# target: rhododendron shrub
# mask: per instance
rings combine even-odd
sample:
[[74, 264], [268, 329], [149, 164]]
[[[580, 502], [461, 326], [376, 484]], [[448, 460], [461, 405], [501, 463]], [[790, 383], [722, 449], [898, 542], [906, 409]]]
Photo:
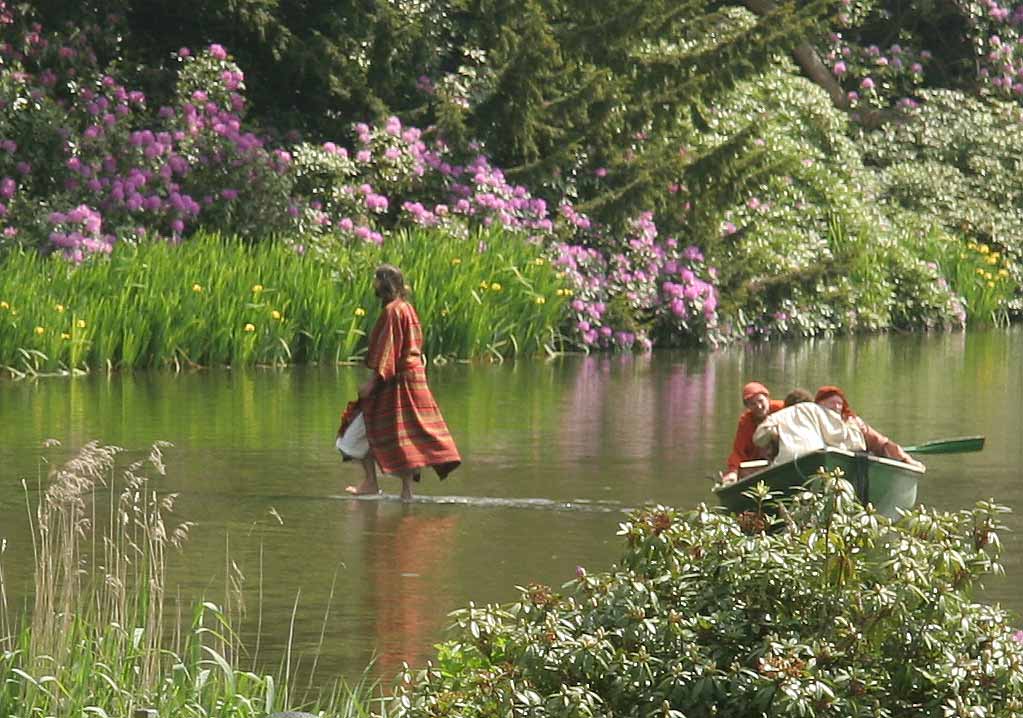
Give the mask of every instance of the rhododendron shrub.
[[[181, 51], [176, 105], [152, 111], [143, 92], [128, 87], [99, 67], [88, 40], [100, 33], [93, 26], [73, 35], [73, 44], [59, 33], [44, 33], [42, 26], [34, 25], [0, 48], [5, 64], [2, 80], [7, 99], [0, 111], [0, 173], [10, 189], [4, 214], [4, 238], [60, 251], [79, 261], [92, 252], [108, 250], [112, 240], [159, 236], [176, 241], [201, 224], [236, 233], [265, 233], [289, 228], [288, 201], [294, 180], [289, 174], [290, 158], [284, 150], [270, 150], [262, 138], [244, 128], [244, 76], [218, 44], [197, 54]], [[92, 223], [99, 222], [100, 230], [88, 242], [81, 233], [55, 231], [44, 218], [77, 211], [87, 207]]]
[[619, 560], [607, 571], [576, 570], [574, 580], [559, 589], [534, 583], [521, 588], [514, 604], [472, 606], [455, 613], [451, 639], [438, 647], [437, 657], [422, 670], [404, 669], [395, 690], [395, 715], [405, 718], [524, 716], [563, 718], [594, 716], [817, 718], [840, 716], [988, 716], [1006, 718], [1023, 713], [1023, 632], [1010, 612], [975, 598], [984, 580], [1003, 573], [999, 537], [1008, 508], [987, 501], [953, 513], [918, 507], [893, 521], [858, 503], [850, 483], [837, 474], [812, 477], [810, 488], [779, 509], [763, 484], [752, 492], [756, 509], [734, 516], [702, 506], [687, 512], [659, 505], [632, 512], [618, 527], [623, 545]]
[[607, 257], [594, 247], [577, 244], [556, 244], [557, 254], [555, 261], [576, 287], [576, 295], [570, 304], [573, 315], [573, 328], [586, 346], [649, 349], [655, 340], [663, 346], [696, 340], [717, 341], [717, 290], [713, 283], [717, 269], [706, 266], [702, 251], [696, 246], [680, 247], [676, 238], [661, 238], [651, 215], [647, 213], [631, 221], [629, 232], [622, 243], [623, 249]]

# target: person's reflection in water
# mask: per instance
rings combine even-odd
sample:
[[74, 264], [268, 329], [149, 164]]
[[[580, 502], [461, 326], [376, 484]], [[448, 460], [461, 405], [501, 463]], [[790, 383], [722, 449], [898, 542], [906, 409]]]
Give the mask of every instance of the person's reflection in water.
[[416, 668], [424, 665], [447, 624], [447, 613], [454, 608], [449, 601], [452, 578], [452, 557], [458, 525], [459, 515], [448, 508], [401, 505], [376, 501], [354, 501], [352, 508], [363, 515], [367, 580], [370, 587], [368, 611], [373, 619], [375, 640], [375, 672], [385, 680], [390, 680], [401, 668], [403, 661]]

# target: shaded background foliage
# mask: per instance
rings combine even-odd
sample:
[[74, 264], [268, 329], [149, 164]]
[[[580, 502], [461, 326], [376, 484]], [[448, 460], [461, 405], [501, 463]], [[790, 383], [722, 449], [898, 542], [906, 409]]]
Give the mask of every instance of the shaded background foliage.
[[[112, 27], [98, 62], [129, 86], [144, 88], [151, 108], [174, 99], [181, 48], [223, 43], [245, 73], [246, 123], [298, 157], [309, 157], [295, 142], [352, 139], [355, 124], [397, 115], [445, 148], [449, 161], [467, 164], [482, 151], [507, 179], [554, 206], [572, 203], [556, 233], [569, 244], [600, 250], [609, 268], [623, 255], [632, 268], [599, 299], [614, 307], [615, 329], [640, 338], [655, 333], [648, 315], [655, 284], [676, 279], [666, 267], [638, 260], [631, 229], [640, 216], [655, 224], [649, 249], [666, 256], [671, 252], [655, 243], [674, 237], [703, 251], [720, 301], [721, 323], [712, 317], [698, 330], [676, 313], [677, 329], [659, 335], [663, 343], [755, 336], [961, 325], [966, 321], [1002, 321], [1020, 313], [1020, 224], [1017, 218], [1019, 95], [1023, 94], [1010, 44], [1019, 37], [1017, 15], [996, 3], [861, 0], [727, 3], [624, 0], [610, 5], [570, 0], [372, 0], [336, 3], [241, 0], [226, 3], [105, 0], [73, 5], [45, 0], [33, 4], [48, 25], [78, 28], [92, 20]], [[1004, 261], [989, 271], [972, 265], [971, 244]], [[400, 221], [402, 196], [376, 217], [387, 226]], [[567, 327], [585, 336], [591, 317], [578, 310]], [[238, 231], [231, 222], [207, 229]]]

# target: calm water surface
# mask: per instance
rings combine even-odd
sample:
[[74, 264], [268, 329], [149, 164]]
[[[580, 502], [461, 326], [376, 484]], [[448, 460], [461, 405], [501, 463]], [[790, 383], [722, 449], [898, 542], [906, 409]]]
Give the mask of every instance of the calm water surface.
[[[332, 444], [338, 413], [362, 376], [359, 368], [332, 368], [137, 374], [0, 383], [0, 535], [9, 541], [4, 566], [14, 600], [24, 599], [31, 581], [31, 546], [21, 478], [34, 482], [43, 457], [55, 463], [94, 437], [141, 455], [153, 441], [168, 440], [168, 475], [157, 480], [160, 490], [180, 493], [177, 516], [198, 523], [183, 552], [172, 557], [170, 584], [186, 602], [202, 596], [221, 601], [227, 552], [246, 576], [245, 641], [253, 647], [261, 612], [260, 662], [271, 669], [279, 664], [296, 602], [293, 649], [307, 667], [319, 652], [318, 682], [329, 683], [337, 674], [356, 679], [375, 656], [375, 674], [391, 677], [403, 661], [422, 665], [449, 623], [448, 612], [469, 604], [515, 600], [515, 586], [535, 581], [557, 586], [574, 577], [575, 568], [607, 569], [621, 551], [615, 532], [624, 508], [655, 502], [687, 507], [709, 500], [710, 480], [727, 455], [740, 406], [740, 386], [752, 377], [767, 382], [779, 396], [795, 385], [842, 384], [858, 412], [902, 444], [972, 434], [988, 436], [984, 453], [930, 457], [920, 501], [953, 510], [990, 496], [1021, 511], [1007, 519], [1014, 532], [1006, 535], [1008, 577], [990, 584], [985, 595], [1023, 613], [1023, 331], [838, 340], [637, 357], [574, 357], [491, 366], [452, 365], [431, 367], [431, 384], [466, 462], [443, 484], [431, 474], [418, 487], [422, 502], [346, 500], [342, 486], [360, 479], [358, 466], [341, 464]], [[60, 449], [40, 449], [47, 437], [62, 441]], [[385, 490], [396, 494], [398, 481], [383, 479]]]

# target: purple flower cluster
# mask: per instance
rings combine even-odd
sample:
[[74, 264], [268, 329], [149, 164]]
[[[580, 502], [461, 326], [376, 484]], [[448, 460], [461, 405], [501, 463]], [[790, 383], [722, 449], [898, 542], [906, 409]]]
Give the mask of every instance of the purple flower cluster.
[[986, 39], [986, 51], [980, 59], [979, 75], [999, 92], [1013, 95], [1017, 97], [1023, 96], [1023, 56], [1018, 56], [1018, 46], [1023, 40], [1019, 28], [1023, 20], [1023, 7], [1011, 14], [1007, 8], [999, 6], [994, 0], [987, 0], [989, 22], [992, 26], [991, 33]]
[[[237, 230], [246, 225], [238, 200], [243, 191], [261, 195], [261, 207], [266, 189], [289, 171], [290, 155], [284, 151], [269, 152], [260, 138], [242, 127], [244, 76], [217, 44], [196, 55], [184, 48], [179, 54], [178, 104], [149, 115], [144, 93], [127, 88], [96, 66], [96, 53], [88, 43], [101, 33], [93, 26], [65, 40], [58, 35], [45, 36], [37, 24], [22, 36], [20, 45], [4, 44], [0, 52], [16, 69], [5, 73], [14, 84], [15, 97], [33, 100], [27, 105], [37, 113], [40, 131], [54, 133], [60, 155], [43, 155], [27, 137], [0, 137], [0, 172], [8, 174], [0, 184], [0, 192], [8, 192], [4, 212], [10, 228], [35, 226], [34, 217], [46, 206], [73, 217], [86, 206], [112, 234], [54, 230], [45, 236], [68, 256], [79, 261], [93, 251], [108, 251], [112, 236], [160, 236], [176, 241], [198, 223], [223, 227], [224, 215], [230, 215]], [[266, 218], [253, 222], [248, 223], [266, 228]], [[58, 192], [54, 194], [50, 178], [56, 178]], [[12, 107], [2, 106], [0, 116]], [[0, 126], [17, 127], [7, 121]]]
[[66, 257], [76, 262], [81, 262], [87, 253], [110, 253], [114, 242], [114, 236], [102, 234], [102, 218], [99, 212], [85, 205], [80, 205], [65, 213], [54, 212], [49, 215], [48, 221], [52, 228], [48, 238], [53, 246], [60, 248]]
[[460, 236], [467, 236], [478, 227], [496, 227], [541, 241], [555, 230], [555, 222], [549, 217], [546, 201], [532, 197], [526, 187], [509, 183], [500, 169], [493, 167], [487, 157], [477, 154], [463, 164], [456, 161], [453, 152], [441, 141], [425, 142], [421, 129], [403, 126], [398, 118], [390, 117], [381, 128], [359, 122], [354, 128], [357, 146], [352, 152], [331, 142], [318, 147], [307, 146], [296, 152], [306, 177], [315, 176], [318, 187], [303, 187], [304, 193], [323, 198], [315, 209], [321, 212], [320, 225], [325, 229], [334, 228], [343, 238], [380, 241], [382, 231], [403, 223], [428, 227], [441, 227]]
[[885, 49], [872, 45], [864, 47], [845, 40], [841, 33], [832, 33], [824, 58], [835, 77], [845, 86], [850, 88], [847, 93], [850, 103], [855, 105], [863, 101], [874, 107], [881, 107], [887, 104], [891, 96], [903, 95], [896, 103], [901, 109], [908, 109], [915, 106], [915, 101], [910, 97], [923, 83], [924, 64], [932, 55], [927, 51], [916, 51], [898, 44], [893, 44]]
[[[648, 349], [656, 338], [663, 343], [677, 343], [680, 339], [709, 336], [717, 324], [717, 291], [712, 282], [717, 273], [713, 268], [705, 266], [703, 253], [697, 246], [680, 247], [674, 238], [659, 240], [657, 228], [650, 213], [643, 213], [630, 223], [630, 231], [623, 243], [625, 249], [606, 257], [595, 249], [569, 244], [559, 244], [555, 264], [563, 270], [576, 288], [576, 297], [571, 304], [576, 330], [586, 346]], [[627, 327], [618, 329], [613, 325], [623, 317], [609, 315], [608, 308], [617, 304], [623, 306]], [[652, 317], [646, 326], [637, 327], [630, 318], [644, 314]]]

